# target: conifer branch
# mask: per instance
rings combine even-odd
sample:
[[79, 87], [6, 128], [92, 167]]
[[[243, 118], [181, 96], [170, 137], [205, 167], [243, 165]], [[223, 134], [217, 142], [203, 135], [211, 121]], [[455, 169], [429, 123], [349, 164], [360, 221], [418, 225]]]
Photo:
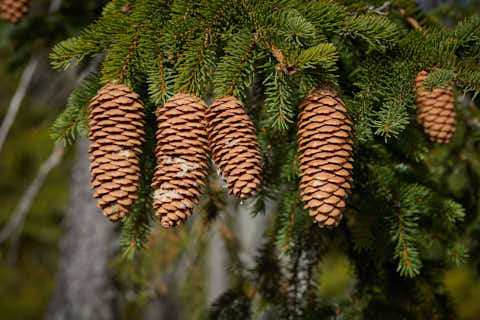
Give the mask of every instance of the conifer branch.
[[257, 58], [254, 51], [257, 39], [249, 32], [242, 32], [233, 36], [225, 50], [225, 54], [218, 66], [214, 81], [218, 90], [222, 93], [228, 95], [232, 95], [239, 98], [244, 98], [247, 90], [251, 85], [253, 81], [254, 67], [254, 63]]
[[206, 82], [210, 79], [214, 66], [215, 52], [213, 47], [214, 43], [212, 36], [211, 29], [207, 28], [202, 35], [189, 43], [188, 42], [187, 48], [180, 60], [180, 67], [178, 68], [179, 74], [177, 78], [176, 87], [176, 91], [183, 91], [193, 93], [201, 96]]
[[265, 102], [269, 116], [269, 123], [275, 128], [282, 130], [286, 130], [289, 124], [293, 122], [293, 109], [294, 103], [292, 98], [293, 92], [291, 88], [287, 83], [284, 72], [275, 71], [275, 72], [265, 79], [266, 95]]
[[53, 140], [62, 141], [67, 145], [72, 145], [77, 136], [86, 136], [88, 132], [87, 119], [87, 107], [92, 97], [96, 95], [101, 86], [98, 75], [94, 74], [89, 74], [80, 83], [68, 98], [66, 108], [60, 116], [55, 121], [52, 126], [50, 135]]
[[[466, 252], [458, 239], [459, 222], [466, 214], [461, 205], [441, 197], [452, 193], [442, 185], [445, 178], [443, 171], [433, 178], [437, 163], [436, 152], [429, 154], [425, 137], [414, 121], [416, 96], [415, 74], [422, 70], [430, 72], [425, 87], [455, 86], [462, 91], [479, 94], [480, 80], [477, 66], [480, 59], [480, 18], [471, 18], [459, 23], [455, 29], [445, 29], [424, 18], [412, 0], [392, 2], [403, 9], [390, 16], [390, 3], [382, 1], [376, 3], [326, 0], [313, 1], [281, 0], [262, 1], [246, 0], [210, 1], [176, 0], [172, 1], [142, 0], [134, 1], [114, 0], [107, 5], [100, 19], [71, 41], [59, 44], [52, 53], [52, 65], [64, 67], [83, 58], [107, 52], [102, 69], [103, 82], [118, 79], [131, 85], [146, 103], [144, 111], [147, 133], [143, 151], [140, 195], [129, 217], [124, 219], [121, 240], [125, 256], [131, 258], [146, 244], [153, 220], [151, 177], [155, 166], [155, 108], [179, 90], [205, 97], [212, 94], [231, 95], [243, 100], [256, 127], [264, 163], [264, 177], [253, 214], [265, 211], [265, 197], [279, 200], [274, 227], [268, 234], [268, 245], [259, 252], [252, 277], [238, 254], [238, 243], [228, 222], [219, 226], [223, 239], [231, 250], [230, 260], [234, 263], [235, 287], [216, 301], [211, 313], [219, 317], [230, 315], [244, 319], [261, 310], [275, 309], [275, 318], [322, 317], [320, 297], [316, 291], [315, 267], [330, 246], [345, 247], [343, 236], [347, 237], [347, 251], [358, 272], [358, 293], [350, 310], [368, 309], [379, 301], [390, 301], [392, 294], [387, 288], [393, 283], [426, 285], [430, 290], [434, 281], [425, 281], [433, 269], [447, 261], [458, 262]], [[355, 151], [352, 191], [344, 213], [351, 216], [341, 228], [340, 239], [333, 244], [328, 232], [320, 231], [300, 204], [299, 179], [297, 127], [298, 107], [309, 90], [325, 83], [336, 86], [354, 126], [353, 144]], [[67, 140], [85, 131], [85, 114], [82, 110], [90, 90], [82, 89], [53, 127], [58, 139]], [[219, 214], [221, 191], [206, 190], [201, 207], [207, 218], [196, 220], [193, 231], [202, 235]], [[436, 257], [426, 256], [422, 245], [444, 241], [444, 251]], [[326, 132], [318, 141], [308, 142], [322, 149], [329, 137]], [[453, 166], [456, 158], [445, 148], [442, 156]], [[466, 135], [471, 128], [459, 131], [467, 144], [475, 144]], [[398, 310], [416, 313], [403, 305], [405, 299], [399, 299]], [[332, 149], [342, 148], [339, 142], [332, 143]], [[185, 236], [189, 245], [198, 239]], [[321, 117], [312, 116], [309, 121], [316, 123]], [[341, 316], [349, 314], [341, 305]], [[456, 194], [457, 199], [471, 198]], [[428, 32], [418, 32], [423, 25]], [[91, 87], [100, 85], [98, 78]], [[393, 262], [398, 271], [390, 270]]]
[[397, 214], [396, 228], [391, 231], [393, 236], [392, 240], [396, 243], [395, 254], [394, 256], [399, 262], [397, 270], [402, 276], [414, 277], [420, 273], [421, 263], [418, 250], [414, 244], [416, 238], [414, 229], [416, 221], [417, 220], [413, 217], [402, 216], [401, 214]]

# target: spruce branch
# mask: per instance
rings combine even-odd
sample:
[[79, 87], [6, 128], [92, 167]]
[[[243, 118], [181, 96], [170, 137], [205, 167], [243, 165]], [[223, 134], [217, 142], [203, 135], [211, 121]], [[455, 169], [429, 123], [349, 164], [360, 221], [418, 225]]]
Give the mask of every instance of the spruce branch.
[[225, 55], [221, 60], [218, 66], [214, 81], [216, 85], [217, 90], [226, 95], [232, 95], [239, 98], [246, 98], [246, 90], [253, 84], [253, 76], [255, 71], [254, 66], [255, 61], [260, 58], [255, 53], [256, 37], [252, 34], [248, 32], [239, 32], [232, 37], [225, 50]]
[[59, 43], [53, 48], [50, 54], [51, 65], [55, 69], [66, 69], [74, 63], [78, 63], [87, 57], [91, 57], [108, 48], [119, 34], [123, 34], [125, 30], [129, 25], [127, 17], [122, 13], [117, 1], [112, 1], [107, 4], [103, 10], [101, 18], [84, 29], [80, 35], [75, 37], [70, 38]]
[[455, 82], [456, 76], [455, 72], [453, 70], [443, 69], [437, 69], [428, 73], [427, 78], [423, 81], [423, 85], [425, 88], [425, 90], [432, 90], [435, 88], [451, 88], [451, 84]]
[[416, 246], [417, 233], [415, 230], [418, 226], [418, 217], [397, 213], [395, 218], [396, 220], [392, 225], [391, 231], [392, 240], [395, 244], [395, 250], [394, 257], [398, 262], [397, 272], [398, 272], [403, 276], [414, 277], [419, 274], [422, 264], [420, 259], [419, 252]]
[[197, 38], [187, 43], [187, 48], [179, 60], [178, 75], [175, 87], [177, 91], [183, 91], [192, 93], [200, 96], [204, 94], [207, 82], [211, 79], [215, 64], [216, 57], [215, 50], [215, 41], [212, 37], [212, 29], [208, 28]]
[[136, 58], [139, 38], [141, 32], [138, 27], [134, 25], [132, 28], [118, 38], [118, 42], [112, 45], [108, 51], [101, 69], [102, 76], [101, 81], [104, 83], [119, 81], [121, 83], [125, 83], [132, 87], [133, 81], [136, 76], [135, 63], [134, 65], [132, 60]]
[[379, 50], [385, 50], [393, 46], [395, 42], [399, 39], [399, 31], [396, 25], [387, 18], [388, 17], [373, 15], [361, 15], [348, 19], [343, 30], [340, 30], [340, 34], [346, 35], [354, 39], [360, 39], [368, 43], [373, 48]]
[[311, 1], [300, 7], [300, 12], [305, 16], [307, 20], [311, 21], [319, 31], [324, 34], [328, 34], [338, 32], [338, 30], [345, 27], [345, 21], [349, 18], [349, 14], [345, 7], [337, 1], [331, 0], [322, 0], [320, 1]]
[[480, 93], [480, 72], [476, 71], [472, 72], [469, 68], [463, 68], [458, 71], [456, 85], [458, 88], [463, 89], [463, 94], [472, 93], [474, 100]]
[[267, 108], [267, 112], [269, 116], [268, 121], [272, 127], [282, 131], [285, 131], [291, 123], [293, 123], [293, 109], [295, 105], [294, 92], [291, 86], [287, 81], [286, 75], [280, 71], [276, 70], [266, 78], [264, 84], [266, 88], [265, 93], [265, 104]]
[[55, 121], [52, 126], [50, 135], [53, 140], [62, 141], [67, 145], [71, 145], [75, 140], [77, 136], [86, 136], [88, 132], [87, 117], [87, 109], [91, 98], [95, 96], [98, 91], [102, 86], [99, 80], [99, 76], [96, 74], [88, 74], [85, 78], [72, 93], [69, 97], [67, 103], [66, 108], [60, 116]]
[[400, 104], [387, 103], [382, 106], [381, 110], [376, 113], [376, 118], [372, 120], [372, 126], [376, 128], [375, 134], [380, 135], [384, 137], [386, 142], [390, 138], [398, 136], [406, 128], [410, 121], [408, 111], [404, 108], [400, 108]]
[[429, 229], [428, 231], [432, 237], [440, 243], [445, 250], [448, 259], [454, 266], [458, 267], [465, 263], [468, 258], [468, 252], [464, 245], [459, 242], [455, 241], [455, 242], [450, 241], [433, 230]]
[[333, 73], [337, 70], [336, 65], [338, 58], [338, 54], [336, 49], [334, 45], [330, 43], [321, 43], [321, 44], [314, 46], [302, 51], [298, 56], [296, 66], [301, 70], [316, 68], [320, 67], [324, 72]]
[[146, 69], [149, 94], [152, 100], [156, 105], [160, 105], [164, 103], [173, 95], [175, 82], [175, 73], [173, 68], [169, 67], [164, 56], [159, 47], [157, 47], [157, 53], [156, 57], [147, 57], [148, 60]]
[[[133, 1], [115, 0], [110, 2], [100, 19], [70, 43], [57, 48], [54, 59], [59, 68], [102, 52], [108, 53], [102, 69], [103, 81], [119, 79], [130, 84], [146, 103], [147, 138], [143, 148], [141, 190], [130, 216], [124, 220], [121, 243], [126, 257], [131, 258], [145, 246], [153, 223], [151, 179], [156, 162], [154, 157], [156, 120], [153, 107], [162, 104], [176, 91], [185, 91], [204, 97], [213, 94], [232, 95], [243, 100], [257, 129], [264, 165], [264, 178], [252, 215], [265, 210], [267, 197], [278, 202], [273, 228], [269, 229], [267, 244], [259, 253], [251, 274], [239, 254], [241, 248], [234, 232], [232, 220], [217, 225], [223, 240], [229, 247], [235, 286], [212, 307], [210, 315], [217, 318], [247, 317], [274, 309], [276, 318], [318, 318], [327, 313], [316, 289], [315, 271], [321, 258], [332, 245], [345, 248], [357, 267], [358, 287], [350, 310], [369, 312], [379, 304], [397, 297], [400, 302], [393, 307], [413, 317], [420, 313], [405, 296], [413, 291], [391, 293], [391, 283], [408, 287], [425, 286], [427, 291], [438, 289], [430, 278], [432, 270], [447, 261], [459, 264], [467, 255], [459, 238], [460, 224], [466, 213], [460, 204], [442, 197], [432, 190], [440, 190], [446, 197], [451, 191], [442, 186], [445, 171], [435, 176], [428, 169], [434, 165], [424, 162], [427, 153], [426, 140], [413, 122], [415, 110], [415, 74], [422, 70], [430, 72], [425, 87], [455, 86], [467, 93], [480, 93], [478, 66], [480, 55], [478, 19], [467, 19], [452, 29], [446, 29], [422, 19], [413, 0], [392, 1], [395, 7], [406, 8], [389, 15], [391, 2], [377, 1], [372, 6], [366, 1], [233, 0], [215, 1], [176, 0], [170, 1], [146, 0]], [[337, 233], [320, 231], [302, 207], [298, 187], [297, 136], [296, 120], [299, 103], [310, 89], [324, 83], [338, 87], [354, 125], [355, 160], [352, 191], [344, 213], [348, 218]], [[193, 222], [193, 234], [204, 234], [224, 206], [222, 190], [209, 185], [199, 206], [206, 217]], [[77, 108], [85, 103], [80, 99], [56, 121], [57, 138], [65, 140], [85, 131], [85, 114]], [[448, 172], [456, 169], [453, 152], [460, 147], [459, 143], [431, 154], [449, 163]], [[423, 249], [425, 243], [433, 243], [444, 248], [435, 259]], [[182, 250], [195, 242], [200, 238], [181, 232]], [[348, 316], [348, 308], [341, 304], [338, 316]], [[436, 293], [432, 293], [425, 307], [435, 305]], [[461, 133], [468, 134], [472, 128], [467, 125]], [[328, 234], [334, 234], [339, 240], [334, 242]], [[473, 197], [456, 195], [461, 200]], [[332, 149], [343, 147], [333, 143]], [[312, 144], [324, 144], [323, 139]]]

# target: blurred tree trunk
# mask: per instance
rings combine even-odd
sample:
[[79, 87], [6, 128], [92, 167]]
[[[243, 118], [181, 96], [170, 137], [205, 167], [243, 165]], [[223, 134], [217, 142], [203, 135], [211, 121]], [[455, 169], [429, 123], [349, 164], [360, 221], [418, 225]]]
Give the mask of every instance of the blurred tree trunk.
[[238, 209], [234, 214], [238, 217], [237, 224], [237, 232], [240, 244], [242, 250], [240, 254], [243, 263], [249, 268], [253, 268], [255, 265], [255, 257], [258, 253], [258, 249], [262, 247], [264, 240], [264, 234], [269, 223], [270, 216], [276, 208], [276, 204], [272, 201], [268, 200], [266, 202], [265, 215], [259, 214], [255, 217], [252, 217], [249, 213], [253, 211], [253, 203], [241, 206]]
[[188, 259], [184, 256], [177, 261], [170, 271], [164, 273], [162, 277], [162, 281], [165, 286], [166, 290], [161, 293], [157, 291], [155, 296], [150, 300], [144, 311], [141, 319], [146, 320], [180, 320], [187, 319], [185, 315], [185, 308], [182, 303], [177, 294], [179, 289], [179, 285], [183, 282], [186, 275], [186, 271], [188, 264]]
[[[149, 302], [143, 313], [142, 318], [144, 320], [181, 320], [186, 319], [182, 307], [181, 301], [176, 297], [175, 293], [178, 292], [178, 284], [181, 280], [181, 275], [177, 272], [173, 271], [166, 274], [165, 279], [167, 286], [166, 294], [162, 295], [158, 295]], [[183, 270], [179, 264], [178, 268]]]
[[208, 292], [207, 299], [207, 305], [211, 304], [222, 294], [229, 288], [229, 276], [227, 271], [228, 261], [228, 254], [223, 240], [218, 231], [217, 227], [214, 225], [210, 230], [210, 237], [208, 245], [207, 258], [207, 268], [208, 272], [207, 283]]
[[91, 319], [101, 320], [116, 319], [116, 300], [117, 292], [115, 288], [109, 267], [111, 259], [117, 250], [118, 239], [114, 225], [101, 215], [100, 210], [96, 208], [96, 202], [89, 187], [90, 183], [88, 152], [88, 146], [86, 140], [78, 140], [76, 162], [73, 168], [73, 177], [71, 191], [71, 201], [69, 213], [65, 220], [65, 234], [61, 244], [61, 259], [57, 276], [57, 285], [54, 295], [47, 312], [46, 318], [51, 320], [64, 319], [84, 320]]

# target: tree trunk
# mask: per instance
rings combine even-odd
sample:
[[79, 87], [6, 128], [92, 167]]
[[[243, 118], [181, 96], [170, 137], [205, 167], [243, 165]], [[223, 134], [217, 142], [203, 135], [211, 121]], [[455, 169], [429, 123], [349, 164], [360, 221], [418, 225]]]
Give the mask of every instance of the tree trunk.
[[228, 254], [224, 243], [215, 225], [210, 230], [211, 235], [209, 240], [207, 256], [208, 280], [208, 289], [207, 304], [210, 305], [222, 294], [229, 288], [229, 278], [227, 270]]
[[50, 320], [63, 319], [85, 320], [89, 319], [106, 320], [115, 318], [115, 303], [117, 294], [109, 267], [110, 260], [117, 250], [118, 237], [113, 224], [106, 219], [96, 207], [96, 201], [93, 197], [90, 188], [89, 173], [88, 146], [86, 140], [82, 138], [77, 145], [77, 156], [73, 171], [73, 177], [71, 193], [71, 202], [68, 215], [65, 220], [65, 234], [61, 244], [61, 259], [57, 276], [57, 287], [45, 318]]

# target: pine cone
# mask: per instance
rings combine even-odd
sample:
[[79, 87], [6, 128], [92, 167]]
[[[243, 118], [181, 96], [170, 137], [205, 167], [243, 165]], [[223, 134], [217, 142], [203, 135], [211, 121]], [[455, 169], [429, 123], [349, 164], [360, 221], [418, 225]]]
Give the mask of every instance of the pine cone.
[[429, 136], [431, 141], [438, 143], [449, 143], [456, 129], [456, 113], [454, 103], [454, 95], [452, 89], [436, 88], [431, 91], [424, 88], [423, 81], [427, 78], [428, 74], [426, 71], [421, 71], [416, 78], [416, 92], [417, 96], [416, 101], [418, 117], [419, 122], [423, 125], [425, 133]]
[[207, 111], [207, 130], [210, 149], [213, 154], [213, 160], [226, 180], [229, 192], [239, 198], [244, 199], [251, 197], [257, 190], [261, 182], [261, 174], [262, 172], [260, 151], [254, 126], [242, 105], [241, 101], [231, 96], [226, 96], [216, 99]]
[[141, 146], [144, 139], [143, 103], [139, 100], [139, 95], [131, 91], [126, 85], [109, 83], [103, 87], [91, 101], [88, 114], [89, 124], [89, 132], [88, 136], [91, 143], [89, 149], [91, 164], [92, 188], [97, 188], [93, 196], [98, 199], [98, 206], [110, 220], [116, 221], [127, 215], [130, 207], [138, 197], [140, 175], [139, 160], [136, 153], [142, 153]]
[[19, 23], [23, 18], [25, 16], [28, 14], [31, 3], [30, 0], [3, 0], [0, 5], [1, 17], [5, 20], [15, 24]]
[[160, 107], [157, 111], [158, 122], [156, 155], [157, 163], [152, 185], [155, 190], [154, 197], [154, 207], [156, 211], [156, 215], [161, 217], [161, 224], [165, 229], [176, 227], [185, 222], [192, 213], [194, 203], [198, 204], [202, 186], [206, 186], [204, 181], [207, 175], [207, 167], [208, 151], [205, 112], [207, 107], [203, 101], [191, 94], [179, 93], [168, 100], [164, 106]]
[[351, 122], [347, 118], [347, 112], [343, 102], [334, 90], [326, 87], [313, 89], [300, 106], [301, 112], [299, 116], [298, 135], [299, 154], [301, 177], [300, 186], [302, 199], [305, 203], [305, 209], [309, 209], [309, 214], [314, 217], [314, 221], [318, 223], [320, 227], [332, 228], [338, 225], [342, 217], [342, 211], [345, 207], [345, 199], [350, 188], [352, 165], [353, 161], [352, 152]]

